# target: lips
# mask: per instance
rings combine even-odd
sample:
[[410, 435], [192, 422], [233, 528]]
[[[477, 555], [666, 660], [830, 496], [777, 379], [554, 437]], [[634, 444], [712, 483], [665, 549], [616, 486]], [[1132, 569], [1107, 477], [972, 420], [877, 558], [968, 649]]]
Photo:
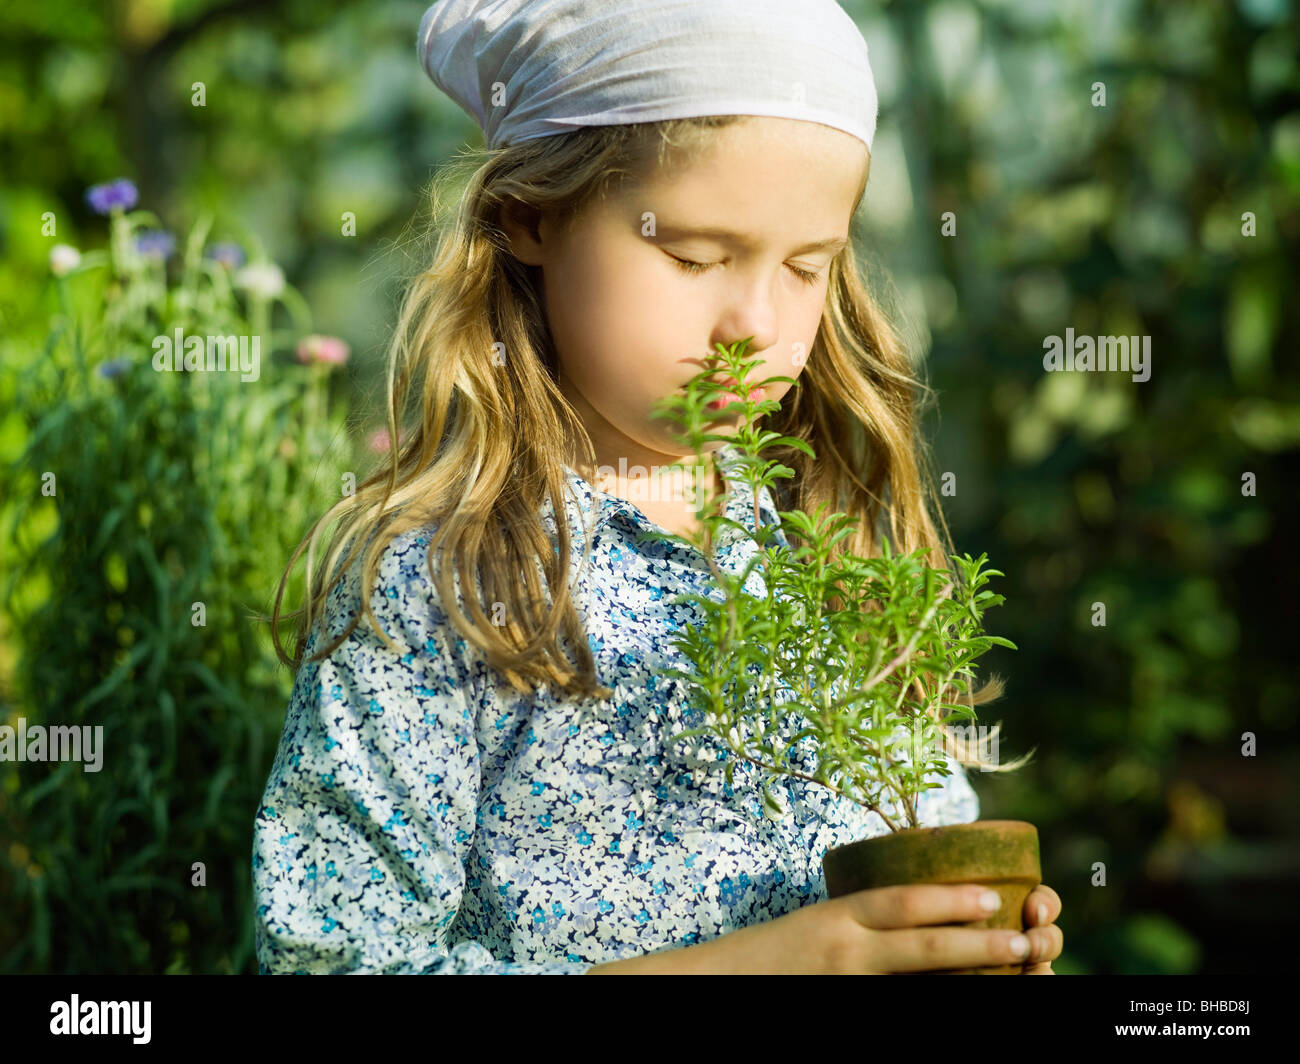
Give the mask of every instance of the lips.
[[[723, 409], [733, 404], [744, 402], [746, 398], [741, 387], [734, 377], [724, 376], [712, 379], [714, 384], [729, 387], [728, 391], [723, 392], [719, 397], [706, 404], [707, 408], [715, 411]], [[763, 395], [763, 389], [750, 387], [749, 398], [753, 400], [760, 400]]]
[[[734, 377], [723, 376], [711, 379], [710, 383], [729, 388], [717, 397], [706, 404], [706, 408], [715, 411], [721, 410], [734, 404], [745, 402], [741, 387]], [[750, 399], [762, 398], [763, 389], [750, 389]]]

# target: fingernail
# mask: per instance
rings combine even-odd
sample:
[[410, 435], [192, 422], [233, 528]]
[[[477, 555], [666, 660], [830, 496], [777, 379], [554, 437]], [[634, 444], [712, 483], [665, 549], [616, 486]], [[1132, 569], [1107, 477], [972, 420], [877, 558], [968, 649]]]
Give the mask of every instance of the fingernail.
[[1023, 957], [1028, 953], [1030, 945], [1029, 941], [1025, 935], [1017, 935], [1009, 940], [1009, 946], [1014, 956]]
[[1040, 902], [1037, 906], [1037, 924], [1040, 926], [1046, 925], [1048, 919], [1047, 916], [1047, 908], [1045, 903]]
[[987, 912], [993, 912], [999, 909], [1001, 905], [1001, 897], [996, 891], [986, 890], [980, 896], [979, 901], [979, 905], [981, 909]]

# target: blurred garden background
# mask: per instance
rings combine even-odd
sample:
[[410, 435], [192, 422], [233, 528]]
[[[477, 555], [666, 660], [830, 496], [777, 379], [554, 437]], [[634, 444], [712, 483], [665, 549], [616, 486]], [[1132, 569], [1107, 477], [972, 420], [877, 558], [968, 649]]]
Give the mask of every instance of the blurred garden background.
[[[1010, 688], [981, 718], [1004, 723], [1003, 756], [1038, 748], [1034, 763], [1010, 777], [974, 776], [984, 819], [1030, 819], [1040, 830], [1045, 878], [1064, 898], [1062, 974], [1260, 972], [1262, 946], [1295, 930], [1300, 877], [1300, 765], [1293, 649], [1297, 501], [1300, 183], [1300, 22], [1287, 0], [910, 0], [843, 3], [867, 37], [882, 105], [869, 186], [856, 224], [874, 282], [893, 305], [940, 401], [930, 424], [938, 472], [954, 474], [946, 511], [958, 551], [988, 552], [1006, 599], [991, 629], [1019, 646], [982, 659]], [[8, 0], [0, 23], [0, 723], [100, 724], [108, 752], [98, 773], [73, 762], [0, 762], [0, 972], [252, 973], [251, 828], [292, 685], [260, 623], [288, 554], [352, 471], [360, 482], [382, 447], [383, 358], [403, 277], [418, 268], [427, 179], [480, 131], [419, 69], [414, 40], [425, 3], [244, 0]], [[152, 337], [183, 331], [262, 336], [259, 376], [154, 373]], [[1043, 372], [1044, 337], [1150, 335], [1151, 376]]]

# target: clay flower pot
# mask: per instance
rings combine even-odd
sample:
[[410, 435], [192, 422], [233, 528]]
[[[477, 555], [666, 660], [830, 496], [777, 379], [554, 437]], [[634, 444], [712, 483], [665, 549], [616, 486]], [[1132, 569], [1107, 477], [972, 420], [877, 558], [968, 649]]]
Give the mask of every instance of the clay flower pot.
[[[988, 918], [960, 925], [966, 927], [1023, 930], [1023, 908], [1029, 892], [1041, 882], [1039, 842], [1035, 825], [1023, 821], [993, 820], [931, 828], [906, 829], [827, 850], [822, 862], [829, 899], [866, 889], [923, 883], [946, 884], [976, 883], [996, 891], [1002, 897], [1002, 907]], [[1019, 974], [1024, 965], [1017, 963], [1001, 966], [954, 970], [949, 974]]]

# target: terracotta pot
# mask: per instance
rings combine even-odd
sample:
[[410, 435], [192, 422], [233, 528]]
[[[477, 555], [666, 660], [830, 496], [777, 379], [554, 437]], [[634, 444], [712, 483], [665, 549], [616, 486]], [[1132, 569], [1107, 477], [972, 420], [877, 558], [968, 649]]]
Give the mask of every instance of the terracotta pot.
[[[958, 925], [966, 927], [1023, 930], [1023, 908], [1029, 892], [1041, 882], [1039, 842], [1035, 825], [1023, 821], [993, 820], [931, 828], [907, 829], [828, 850], [822, 859], [828, 898], [880, 887], [925, 883], [944, 884], [980, 884], [996, 891], [1002, 898], [1002, 907], [988, 918]], [[1022, 963], [1001, 966], [954, 970], [950, 974], [1020, 974]]]

